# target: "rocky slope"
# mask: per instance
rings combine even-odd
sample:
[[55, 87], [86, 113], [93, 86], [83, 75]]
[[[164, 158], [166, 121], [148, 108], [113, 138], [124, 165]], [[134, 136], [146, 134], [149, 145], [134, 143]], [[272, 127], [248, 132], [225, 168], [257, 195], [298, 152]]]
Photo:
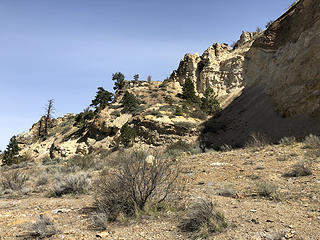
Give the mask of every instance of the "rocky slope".
[[25, 155], [37, 160], [48, 158], [68, 158], [76, 154], [85, 155], [103, 149], [109, 151], [113, 151], [121, 147], [119, 140], [121, 133], [121, 128], [127, 123], [136, 130], [138, 136], [134, 144], [154, 146], [166, 145], [183, 139], [184, 142], [192, 141], [194, 142], [199, 134], [199, 125], [204, 120], [186, 116], [175, 116], [176, 107], [181, 105], [181, 99], [177, 97], [177, 93], [181, 93], [181, 87], [179, 83], [169, 82], [165, 84], [161, 82], [145, 82], [141, 81], [137, 83], [128, 82], [125, 89], [134, 94], [141, 102], [140, 106], [133, 112], [125, 112], [122, 103], [123, 92], [117, 94], [117, 100], [96, 114], [93, 119], [80, 123], [76, 121], [77, 114], [69, 114], [52, 120], [48, 135], [44, 138], [38, 138], [40, 122], [43, 124], [44, 118], [33, 125], [29, 132], [25, 132], [17, 136], [17, 140], [20, 148], [20, 155]]
[[243, 146], [254, 132], [262, 133], [266, 138], [273, 142], [277, 142], [282, 136], [294, 136], [301, 139], [308, 133], [320, 134], [319, 120], [320, 106], [320, 63], [319, 59], [320, 43], [320, 3], [315, 0], [300, 0], [284, 14], [270, 25], [271, 26], [256, 38], [246, 55], [243, 65], [243, 81], [244, 89], [241, 95], [236, 99], [224, 110], [219, 118], [210, 121], [203, 133], [202, 138], [208, 145], [218, 147], [224, 144], [235, 146]]

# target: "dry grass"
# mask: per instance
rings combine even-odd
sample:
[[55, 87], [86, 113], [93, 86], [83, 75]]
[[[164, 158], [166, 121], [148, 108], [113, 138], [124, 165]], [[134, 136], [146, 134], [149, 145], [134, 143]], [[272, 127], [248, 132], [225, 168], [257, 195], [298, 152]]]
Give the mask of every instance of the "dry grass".
[[29, 224], [26, 227], [27, 232], [26, 236], [28, 238], [26, 239], [31, 238], [41, 239], [50, 237], [56, 234], [57, 232], [56, 228], [52, 221], [47, 215], [43, 215], [41, 214], [37, 219], [35, 223]]
[[219, 233], [223, 231], [227, 226], [225, 219], [223, 214], [215, 210], [213, 202], [201, 199], [196, 202], [192, 204], [189, 208], [185, 217], [180, 221], [179, 228], [184, 232], [191, 232], [195, 234], [195, 238], [200, 238], [201, 239], [209, 237], [210, 234]]

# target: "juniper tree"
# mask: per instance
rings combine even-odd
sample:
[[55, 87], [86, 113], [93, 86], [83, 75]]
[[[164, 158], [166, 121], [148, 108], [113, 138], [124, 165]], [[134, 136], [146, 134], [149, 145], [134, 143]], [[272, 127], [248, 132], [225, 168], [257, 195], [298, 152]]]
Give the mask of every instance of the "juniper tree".
[[117, 72], [117, 73], [112, 74], [112, 80], [116, 81], [115, 82], [115, 85], [113, 89], [115, 90], [119, 90], [123, 89], [124, 85], [125, 85], [124, 82], [125, 77], [121, 72]]
[[191, 79], [186, 79], [182, 91], [183, 89], [183, 91], [182, 95], [184, 99], [185, 99], [189, 102], [195, 103], [199, 102], [199, 98], [196, 94], [194, 86], [194, 84]]
[[201, 110], [206, 113], [212, 115], [213, 115], [220, 111], [221, 109], [219, 101], [216, 94], [215, 94], [213, 89], [209, 87], [210, 88], [207, 88], [204, 94], [204, 96], [205, 97], [201, 98]]
[[12, 136], [10, 140], [8, 145], [7, 145], [6, 149], [3, 153], [3, 156], [2, 165], [11, 165], [15, 163], [17, 163], [18, 160], [17, 155], [19, 154], [19, 150], [18, 143], [16, 139], [16, 136]]
[[108, 104], [108, 103], [112, 101], [113, 99], [114, 94], [106, 90], [102, 87], [98, 87], [98, 92], [97, 90], [96, 96], [94, 100], [92, 100], [92, 102], [90, 106], [93, 106], [97, 109], [95, 110], [100, 110], [105, 108]]

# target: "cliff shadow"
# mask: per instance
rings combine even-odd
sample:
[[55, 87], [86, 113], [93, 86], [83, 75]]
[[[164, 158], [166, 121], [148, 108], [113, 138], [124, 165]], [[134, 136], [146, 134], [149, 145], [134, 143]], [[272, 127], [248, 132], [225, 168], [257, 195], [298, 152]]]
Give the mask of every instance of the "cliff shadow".
[[265, 93], [261, 87], [253, 87], [245, 88], [240, 96], [236, 99], [216, 117], [209, 119], [205, 124], [199, 138], [202, 147], [218, 149], [224, 145], [228, 145], [234, 148], [244, 147], [254, 133], [260, 134], [266, 138], [270, 143], [278, 143], [281, 138], [294, 136], [297, 140], [303, 139], [306, 135], [311, 134], [320, 135], [320, 117], [301, 116], [289, 117], [281, 117], [274, 109], [271, 97]]

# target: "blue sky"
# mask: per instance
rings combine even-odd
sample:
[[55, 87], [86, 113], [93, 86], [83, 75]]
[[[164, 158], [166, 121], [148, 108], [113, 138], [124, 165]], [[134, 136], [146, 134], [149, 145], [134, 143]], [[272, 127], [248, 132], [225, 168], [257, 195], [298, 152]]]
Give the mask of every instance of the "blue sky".
[[0, 104], [0, 149], [4, 150], [11, 136], [28, 130], [43, 114], [45, 105], [48, 99], [55, 99], [56, 117], [68, 113], [78, 113], [88, 106], [95, 95], [97, 87], [102, 86], [109, 90], [113, 88], [112, 73], [120, 71], [130, 80], [137, 72], [143, 80], [150, 74], [153, 80], [163, 80], [177, 67], [186, 52], [202, 52], [215, 42], [230, 42], [239, 38], [242, 30], [253, 31], [259, 26], [263, 27], [270, 20], [277, 19], [294, 0], [242, 0], [201, 0], [197, 1], [183, 0], [62, 0], [0, 0], [0, 81], [1, 85]]

